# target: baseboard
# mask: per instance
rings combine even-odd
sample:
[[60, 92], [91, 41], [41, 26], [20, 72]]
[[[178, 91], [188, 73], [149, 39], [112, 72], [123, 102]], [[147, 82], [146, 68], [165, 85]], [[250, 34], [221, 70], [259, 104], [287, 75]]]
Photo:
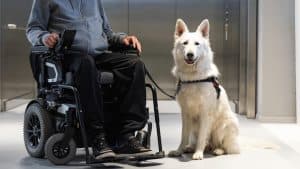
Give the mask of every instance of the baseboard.
[[31, 100], [33, 100], [28, 98], [33, 98], [34, 96], [34, 94], [32, 93], [27, 93], [25, 94], [13, 99], [3, 101], [2, 104], [3, 104], [1, 108], [1, 112], [7, 111], [18, 107], [19, 106], [23, 105], [27, 103]]
[[[159, 113], [168, 113], [166, 114], [175, 113], [181, 113], [180, 107], [179, 106], [177, 102], [176, 101], [164, 100], [160, 100], [159, 99], [158, 104]], [[149, 109], [150, 113], [152, 113], [154, 112], [153, 108], [153, 104], [152, 100], [147, 100], [147, 106]], [[234, 102], [230, 101], [230, 105], [232, 109], [233, 112], [236, 112], [236, 106]]]
[[272, 123], [296, 123], [296, 117], [294, 116], [280, 116], [264, 115], [257, 115], [257, 120], [261, 122]]
[[[159, 99], [158, 104], [159, 113], [166, 113], [170, 114], [175, 113], [181, 113], [180, 108], [177, 102], [175, 101], [164, 100], [160, 100]], [[154, 113], [153, 104], [152, 100], [147, 100], [147, 106], [149, 109], [150, 113]]]

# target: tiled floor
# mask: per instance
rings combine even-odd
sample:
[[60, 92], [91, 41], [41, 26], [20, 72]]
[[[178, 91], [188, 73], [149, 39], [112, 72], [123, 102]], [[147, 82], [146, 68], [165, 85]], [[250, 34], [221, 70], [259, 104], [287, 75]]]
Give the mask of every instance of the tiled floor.
[[[73, 163], [67, 166], [55, 166], [43, 159], [35, 159], [28, 156], [24, 147], [22, 135], [23, 112], [26, 107], [22, 106], [6, 113], [0, 113], [0, 169], [12, 169], [16, 168], [33, 169], [56, 168], [73, 168], [77, 169], [88, 168], [136, 168], [143, 166], [147, 168], [178, 169], [206, 169], [210, 168], [217, 169], [300, 169], [300, 126], [293, 124], [265, 124], [252, 120], [248, 120], [240, 116], [241, 139], [242, 153], [239, 155], [228, 155], [218, 157], [207, 155], [205, 159], [201, 161], [191, 161], [191, 155], [186, 155], [181, 158], [166, 158], [158, 160], [152, 160], [144, 164], [137, 166], [133, 164], [110, 164], [89, 166], [85, 166], [84, 163]], [[179, 114], [169, 114], [161, 114], [161, 128], [162, 132], [164, 149], [168, 151], [176, 148], [179, 142], [180, 136], [180, 130], [181, 126]], [[156, 145], [155, 137], [153, 137], [153, 146]]]

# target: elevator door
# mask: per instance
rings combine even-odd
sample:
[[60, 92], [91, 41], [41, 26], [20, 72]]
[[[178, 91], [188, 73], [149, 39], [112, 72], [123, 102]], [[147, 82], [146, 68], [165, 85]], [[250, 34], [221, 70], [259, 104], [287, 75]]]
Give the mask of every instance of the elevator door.
[[128, 33], [128, 0], [102, 0], [102, 1], [104, 5], [105, 11], [109, 19], [109, 21], [111, 25], [114, 32], [123, 32]]
[[[145, 63], [152, 75], [162, 88], [168, 92], [173, 94], [175, 90], [175, 79], [171, 76], [171, 71], [173, 64], [173, 58], [171, 52], [174, 43], [173, 40], [175, 27], [176, 17], [176, 1], [174, 0], [129, 0], [129, 30], [130, 34], [137, 35], [141, 40], [143, 48], [142, 59]], [[162, 99], [169, 99], [164, 96], [159, 93], [159, 98]]]
[[[203, 1], [195, 0], [150, 0], [129, 0], [129, 30], [130, 34], [137, 35], [141, 40], [143, 44], [143, 59], [151, 72], [160, 85], [170, 93], [174, 93], [175, 89], [175, 82], [170, 73], [173, 63], [171, 52], [173, 45], [173, 36], [175, 27], [176, 19], [181, 17], [187, 24], [192, 32], [193, 32], [204, 18], [209, 19], [211, 26], [210, 36], [212, 48], [215, 54], [215, 61], [220, 70], [221, 74], [220, 80], [226, 89], [231, 100], [238, 101], [239, 59], [239, 8], [240, 10], [239, 0], [207, 0]], [[163, 96], [160, 96], [160, 99], [167, 99]]]
[[239, 83], [239, 71], [240, 35], [239, 25], [240, 20], [239, 16], [240, 6], [240, 0], [208, 0], [204, 1], [194, 0], [178, 0], [177, 5], [177, 17], [184, 19], [188, 25], [190, 29], [190, 31], [194, 31], [202, 20], [206, 18], [210, 20], [210, 36], [211, 46], [214, 53], [214, 59], [217, 66], [221, 74], [220, 79], [222, 84], [226, 90], [230, 99], [235, 102], [238, 101]]

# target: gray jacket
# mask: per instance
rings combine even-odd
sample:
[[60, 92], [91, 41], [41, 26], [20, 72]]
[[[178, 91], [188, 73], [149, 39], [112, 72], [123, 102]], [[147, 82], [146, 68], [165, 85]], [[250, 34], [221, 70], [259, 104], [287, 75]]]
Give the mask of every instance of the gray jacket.
[[108, 48], [109, 44], [114, 44], [121, 43], [122, 38], [127, 35], [124, 33], [113, 33], [102, 4], [102, 0], [34, 0], [27, 28], [26, 34], [29, 41], [34, 45], [43, 45], [43, 39], [51, 32], [61, 33], [64, 29], [73, 29], [77, 31], [72, 48], [73, 50], [82, 52], [84, 54], [88, 54], [94, 56], [102, 53]]

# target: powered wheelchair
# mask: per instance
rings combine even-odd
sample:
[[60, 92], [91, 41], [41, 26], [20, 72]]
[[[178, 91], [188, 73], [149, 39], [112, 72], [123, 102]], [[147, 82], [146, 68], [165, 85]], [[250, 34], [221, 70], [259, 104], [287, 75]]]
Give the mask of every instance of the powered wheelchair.
[[[24, 117], [24, 128], [23, 126], [25, 148], [31, 157], [41, 158], [45, 157], [51, 162], [56, 165], [60, 165], [67, 164], [75, 158], [77, 148], [83, 148], [85, 152], [85, 160], [86, 164], [102, 163], [109, 162], [116, 162], [124, 160], [135, 161], [143, 161], [153, 159], [163, 158], [165, 155], [162, 147], [159, 120], [159, 116], [156, 89], [150, 84], [146, 84], [146, 87], [150, 89], [153, 97], [155, 123], [158, 143], [158, 152], [153, 152], [142, 154], [117, 155], [117, 157], [108, 159], [96, 160], [89, 149], [91, 145], [87, 138], [87, 133], [84, 122], [84, 118], [77, 89], [73, 84], [73, 76], [71, 72], [65, 72], [63, 69], [63, 59], [65, 54], [70, 54], [71, 48], [76, 32], [75, 30], [66, 30], [61, 34], [60, 39], [55, 48], [51, 49], [44, 46], [36, 46], [32, 48], [30, 59], [34, 77], [37, 82], [37, 98], [31, 101], [27, 106]], [[114, 75], [110, 72], [99, 72], [99, 81], [104, 93], [104, 110], [108, 110], [114, 103], [114, 99], [110, 94], [114, 80]], [[150, 149], [150, 140], [152, 128], [152, 124], [149, 120], [145, 129], [137, 132], [136, 135], [141, 144]], [[118, 46], [110, 49], [114, 51], [123, 52], [127, 54], [134, 54], [135, 50], [124, 47]]]

